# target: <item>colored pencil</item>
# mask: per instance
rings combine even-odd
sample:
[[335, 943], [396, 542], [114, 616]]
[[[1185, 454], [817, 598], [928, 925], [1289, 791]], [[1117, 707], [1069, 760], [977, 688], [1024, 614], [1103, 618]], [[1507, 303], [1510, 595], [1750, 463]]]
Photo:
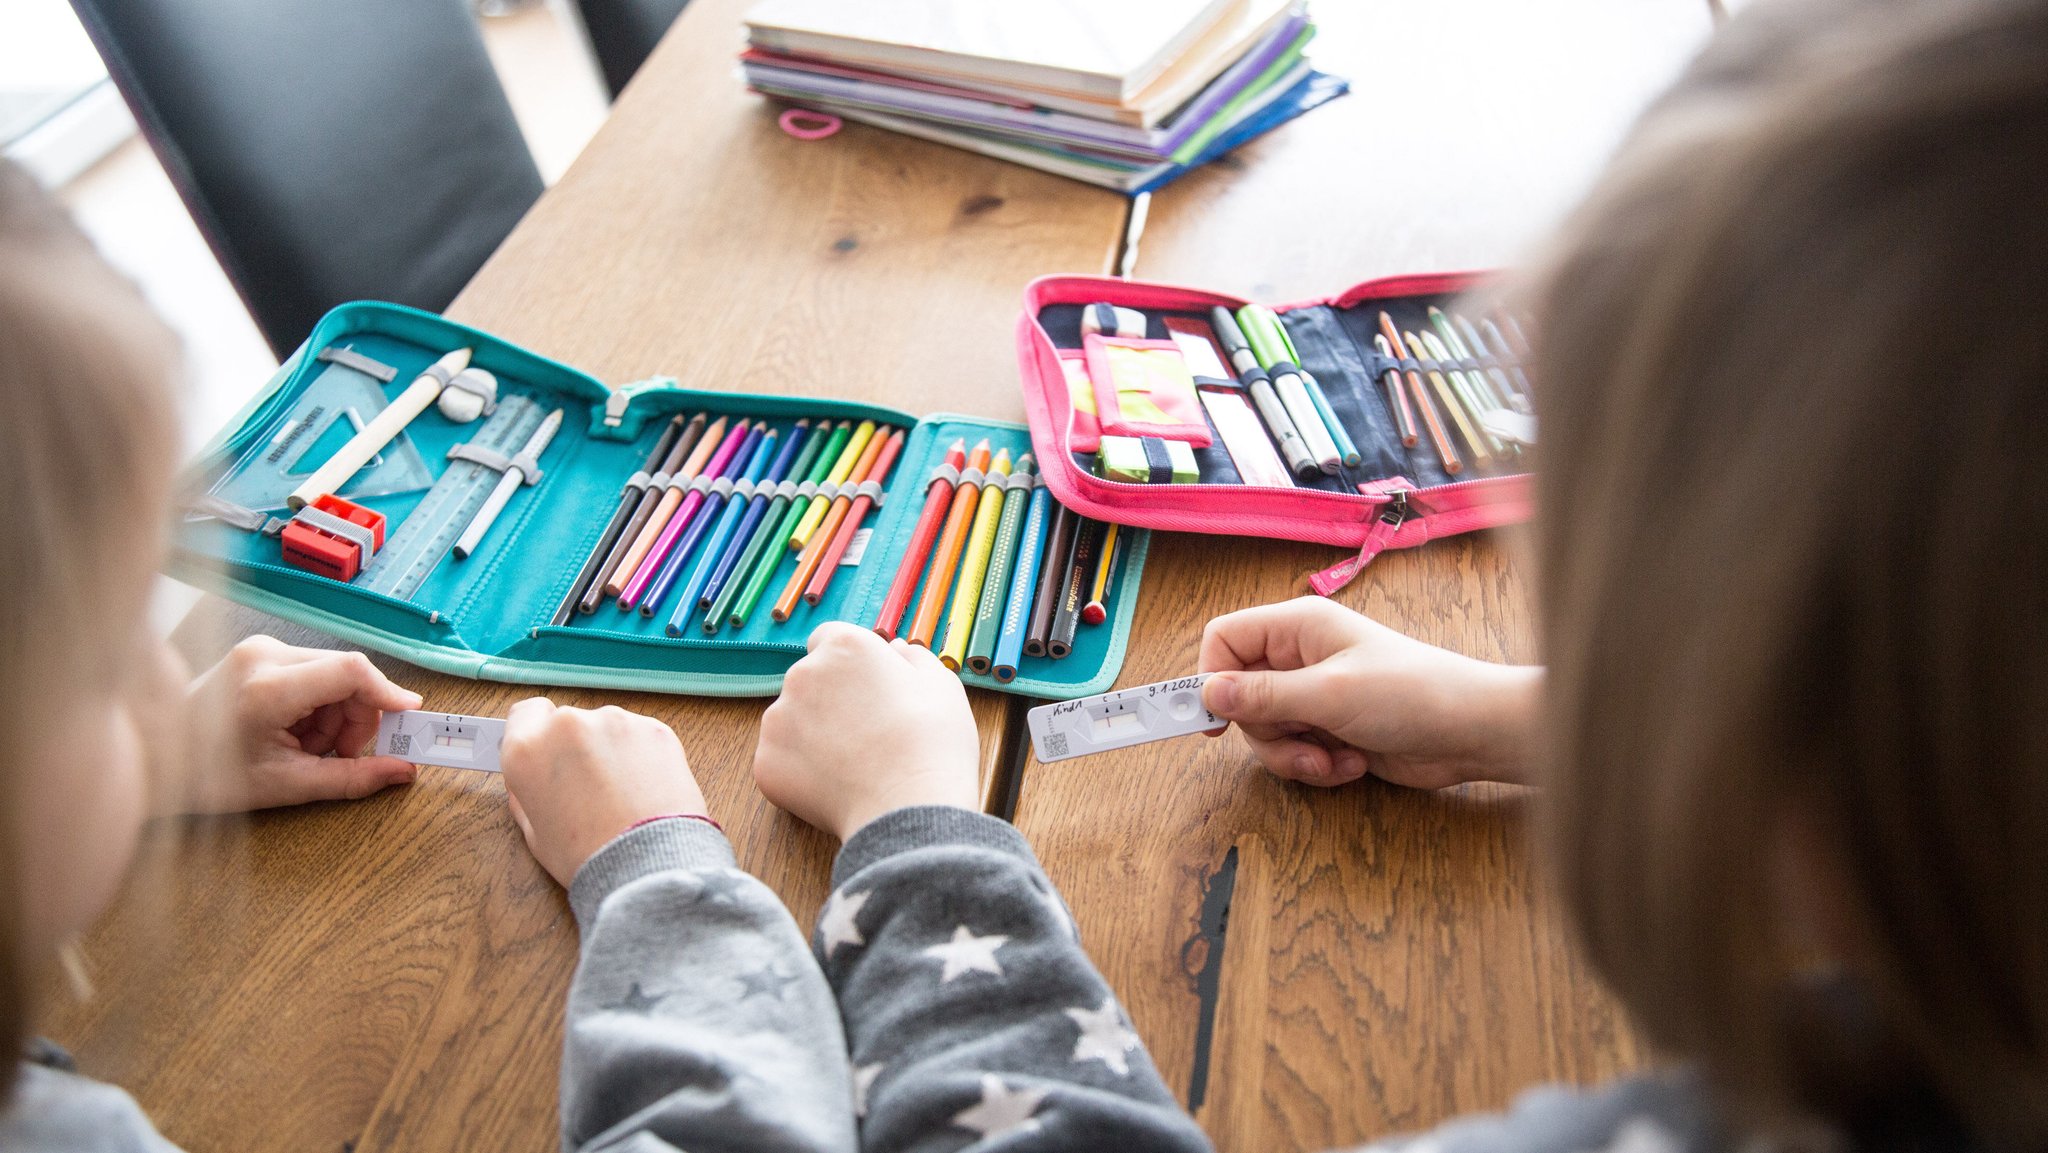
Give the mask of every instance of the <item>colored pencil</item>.
[[[1383, 382], [1390, 411], [1394, 416], [1402, 444], [1406, 447], [1414, 447], [1419, 440], [1414, 412], [1402, 382], [1400, 371], [1395, 367], [1390, 367], [1385, 371]], [[1376, 349], [1383, 358], [1392, 360], [1394, 355], [1384, 335], [1375, 333], [1374, 340]]]
[[[814, 606], [821, 602], [847, 551], [876, 499], [864, 491], [855, 496], [837, 532], [833, 534], [804, 592], [805, 601]], [[906, 432], [899, 430], [889, 436], [878, 458], [869, 471], [867, 480], [884, 485], [906, 439]]]
[[958, 476], [966, 461], [965, 440], [956, 440], [927, 485], [925, 502], [872, 628], [885, 639], [894, 640], [898, 634], [898, 628], [949, 506]]
[[618, 595], [609, 588], [613, 581], [631, 575], [624, 561], [664, 498], [673, 490], [669, 486], [670, 479], [681, 470], [706, 435], [706, 414], [699, 413], [691, 421], [652, 477], [638, 507], [579, 603], [578, 610], [584, 613], [592, 613], [607, 595]]
[[[876, 422], [864, 419], [855, 429], [825, 480], [827, 485], [837, 485], [845, 482], [876, 433]], [[830, 497], [819, 495], [811, 498], [808, 508], [789, 538], [789, 548], [800, 548], [808, 543], [833, 501]]]
[[1017, 549], [1026, 513], [1035, 487], [1033, 454], [1026, 453], [1019, 457], [1006, 486], [1000, 521], [988, 562], [967, 648], [966, 667], [973, 673], [985, 675], [991, 671], [1009, 591], [1011, 574], [1017, 564]]
[[679, 577], [681, 569], [702, 533], [700, 512], [704, 507], [711, 482], [736, 474], [743, 468], [760, 436], [761, 428], [743, 420], [734, 429], [698, 478], [658, 540], [618, 603], [622, 610], [638, 607], [649, 617]]
[[1041, 561], [1052, 517], [1050, 489], [1041, 483], [1034, 485], [1016, 553], [1016, 561], [1007, 592], [992, 663], [992, 673], [999, 682], [1007, 683], [1015, 679], [1021, 658]]
[[[1430, 305], [1427, 311], [1431, 323], [1452, 355], [1461, 360], [1479, 360], [1480, 356], [1454, 325], [1450, 317], [1439, 308]], [[1482, 363], [1467, 371], [1466, 375], [1488, 409], [1509, 408], [1511, 392], [1503, 377], [1497, 385]], [[1492, 375], [1499, 375], [1496, 368]]]
[[[787, 498], [777, 495], [747, 551], [755, 557], [751, 561], [743, 556], [740, 568], [749, 573], [738, 599], [730, 606], [730, 615], [720, 614], [735, 628], [742, 628], [753, 613], [786, 554], [784, 544], [808, 505], [807, 498], [792, 496]], [[805, 484], [819, 484], [836, 461], [837, 446], [842, 446], [851, 435], [852, 421], [842, 419], [828, 435], [821, 425], [791, 474]]]
[[1000, 451], [990, 466], [976, 509], [953, 590], [942, 642], [935, 646], [942, 663], [956, 672], [963, 664], [986, 578], [987, 569], [1007, 492], [1006, 484], [1013, 460], [1006, 447]]
[[[709, 609], [722, 599], [728, 603], [736, 598], [740, 572], [739, 563], [748, 545], [757, 534], [774, 487], [789, 478], [801, 459], [799, 454], [812, 442], [809, 419], [801, 419], [796, 422], [773, 463], [748, 501], [735, 529], [699, 599], [698, 608]], [[713, 632], [720, 614], [712, 612], [706, 619], [714, 623]], [[725, 595], [729, 589], [734, 591], [732, 596]]]
[[1331, 434], [1340, 455], [1340, 462], [1345, 467], [1356, 467], [1362, 462], [1362, 455], [1342, 423], [1316, 378], [1304, 368], [1301, 376], [1312, 403]]
[[652, 474], [659, 469], [683, 434], [686, 420], [680, 412], [665, 425], [656, 445], [641, 467], [622, 488], [616, 510], [567, 590], [550, 620], [550, 625], [556, 627], [566, 624], [573, 615], [586, 590], [595, 583], [601, 587], [600, 568], [613, 551], [635, 512], [644, 506], [650, 509], [659, 499], [649, 482]]
[[[1423, 373], [1434, 389], [1434, 394], [1441, 402], [1442, 410], [1450, 419], [1471, 452], [1474, 465], [1481, 468], [1490, 467], [1493, 458], [1485, 439], [1478, 431], [1441, 371], [1434, 368], [1426, 368]], [[1432, 354], [1428, 345], [1411, 332], [1403, 332], [1408, 345], [1426, 355]]]
[[963, 553], [990, 459], [989, 440], [983, 439], [971, 452], [960, 483], [956, 486], [947, 518], [936, 545], [930, 572], [927, 576], [907, 639], [913, 645], [931, 647]]
[[[751, 501], [752, 494], [736, 487], [731, 494], [722, 496], [715, 490], [707, 502], [701, 519], [712, 527], [703, 535], [703, 548], [687, 580], [683, 582], [677, 604], [665, 629], [669, 636], [680, 637], [687, 622], [706, 606], [704, 593]], [[778, 451], [779, 434], [771, 429], [763, 435], [746, 467], [738, 477], [738, 484], [750, 487], [766, 480], [777, 479], [770, 476], [771, 461], [779, 459], [786, 463], [786, 456]]]
[[1525, 412], [1531, 411], [1532, 400], [1528, 378], [1499, 330], [1490, 319], [1481, 318], [1476, 332], [1483, 337], [1482, 345], [1492, 356], [1509, 361], [1506, 371], [1512, 380], [1518, 408]]
[[688, 483], [697, 476], [726, 442], [728, 429], [727, 418], [721, 417], [707, 427], [680, 467], [670, 470], [670, 480], [656, 506], [642, 527], [632, 546], [621, 557], [604, 584], [604, 596], [618, 598], [635, 577], [675, 512], [686, 498]]
[[1083, 605], [1087, 597], [1089, 583], [1095, 574], [1095, 562], [1101, 545], [1105, 524], [1086, 518], [1077, 518], [1080, 523], [1075, 535], [1073, 550], [1062, 584], [1059, 603], [1047, 641], [1047, 655], [1061, 660], [1071, 653]]
[[1039, 657], [1047, 656], [1047, 645], [1075, 540], [1078, 516], [1062, 504], [1055, 503], [1049, 533], [1038, 567], [1038, 581], [1023, 647], [1024, 655]]
[[[871, 477], [879, 482], [881, 474], [874, 470], [890, 438], [891, 429], [884, 425], [872, 429], [858, 459], [842, 478], [840, 491], [830, 499], [827, 512], [800, 553], [797, 566], [772, 610], [772, 619], [779, 623], [789, 618], [843, 522], [855, 498], [851, 490]], [[856, 431], [855, 440], [861, 439]]]
[[[1404, 372], [1417, 409], [1421, 416], [1446, 473], [1454, 475], [1462, 470], [1463, 462], [1452, 443], [1442, 420], [1424, 387], [1420, 373], [1412, 368]], [[1410, 353], [1399, 331], [1388, 314], [1383, 311], [1379, 315], [1380, 332], [1388, 340], [1392, 356], [1400, 359], [1411, 359]]]
[[[1468, 416], [1471, 430], [1479, 436], [1491, 456], [1504, 455], [1508, 449], [1504, 442], [1484, 427], [1484, 413], [1497, 406], [1488, 403], [1473, 386], [1466, 374], [1445, 364], [1442, 372], [1448, 378], [1452, 396], [1459, 402]], [[1419, 336], [1431, 357], [1442, 363], [1451, 360], [1452, 354], [1435, 333], [1425, 330]], [[1475, 449], [1475, 462], [1486, 464]]]
[[1101, 624], [1107, 617], [1106, 601], [1113, 580], [1118, 557], [1118, 549], [1124, 538], [1117, 524], [1112, 523], [1107, 525], [1102, 544], [1099, 549], [1100, 557], [1091, 581], [1090, 595], [1080, 612], [1081, 622], [1091, 625]]

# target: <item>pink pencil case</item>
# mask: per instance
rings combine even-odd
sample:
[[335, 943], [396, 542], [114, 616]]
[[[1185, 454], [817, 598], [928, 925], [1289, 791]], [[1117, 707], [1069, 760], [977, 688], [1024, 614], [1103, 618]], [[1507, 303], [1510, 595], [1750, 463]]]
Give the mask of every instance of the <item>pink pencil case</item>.
[[1195, 289], [1089, 276], [1047, 276], [1029, 284], [1016, 334], [1027, 419], [1041, 474], [1059, 502], [1091, 518], [1135, 527], [1328, 543], [1357, 550], [1354, 555], [1314, 575], [1309, 584], [1323, 596], [1340, 589], [1384, 549], [1415, 547], [1435, 538], [1525, 521], [1531, 514], [1531, 478], [1516, 455], [1502, 454], [1491, 469], [1480, 471], [1450, 413], [1438, 406], [1443, 427], [1466, 467], [1457, 474], [1447, 471], [1418, 410], [1416, 445], [1405, 445], [1384, 382], [1388, 370], [1415, 375], [1434, 399], [1437, 395], [1428, 375], [1523, 373], [1521, 362], [1506, 347], [1465, 348], [1466, 355], [1437, 360], [1416, 347], [1407, 358], [1384, 357], [1374, 345], [1382, 310], [1402, 332], [1432, 332], [1429, 307], [1477, 317], [1459, 298], [1487, 278], [1478, 272], [1389, 277], [1359, 284], [1334, 297], [1273, 307], [1300, 357], [1358, 450], [1358, 463], [1287, 489], [1241, 484], [1226, 443], [1220, 436], [1195, 452], [1202, 480], [1195, 484], [1143, 484], [1106, 480], [1091, 471], [1096, 422], [1085, 418], [1078, 429], [1064, 359], [1083, 348], [1080, 313], [1089, 304], [1104, 302], [1144, 312], [1148, 339], [1168, 339], [1167, 317], [1208, 319], [1218, 304], [1234, 311], [1248, 302], [1236, 297]]

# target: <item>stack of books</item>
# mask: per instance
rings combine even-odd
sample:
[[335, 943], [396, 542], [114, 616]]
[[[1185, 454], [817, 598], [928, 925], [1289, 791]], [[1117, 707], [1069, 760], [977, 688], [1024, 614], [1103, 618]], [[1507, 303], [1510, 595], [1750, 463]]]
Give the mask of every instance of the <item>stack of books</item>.
[[747, 16], [749, 44], [740, 61], [750, 88], [810, 109], [952, 145], [1133, 194], [1150, 190], [1347, 91], [1346, 81], [1314, 70], [1303, 51], [1316, 32], [1301, 0], [1034, 0], [1029, 4], [968, 0], [763, 0]]

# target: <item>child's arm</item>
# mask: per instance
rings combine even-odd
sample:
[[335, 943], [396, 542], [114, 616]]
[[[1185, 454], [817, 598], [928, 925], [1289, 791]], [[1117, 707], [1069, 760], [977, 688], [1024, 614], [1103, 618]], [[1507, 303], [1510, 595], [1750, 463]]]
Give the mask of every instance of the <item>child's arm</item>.
[[729, 843], [703, 816], [706, 806], [675, 735], [664, 724], [617, 709], [561, 709], [539, 697], [512, 708], [500, 756], [515, 818], [540, 864], [566, 885], [582, 936], [582, 956], [568, 1002], [561, 1096], [563, 1146], [566, 1150], [849, 1152], [856, 1147], [844, 1036], [832, 994], [791, 917], [768, 887], [737, 869]]
[[1202, 1151], [1209, 1143], [1164, 1085], [1106, 984], [1079, 946], [1071, 919], [1021, 836], [1005, 822], [971, 811], [979, 743], [960, 683], [930, 652], [844, 625], [825, 625], [811, 636], [811, 654], [789, 670], [781, 698], [764, 715], [754, 770], [769, 799], [845, 841], [834, 871], [834, 889], [813, 939], [845, 1020], [864, 1151], [945, 1150], [1000, 1136], [1005, 1150]]

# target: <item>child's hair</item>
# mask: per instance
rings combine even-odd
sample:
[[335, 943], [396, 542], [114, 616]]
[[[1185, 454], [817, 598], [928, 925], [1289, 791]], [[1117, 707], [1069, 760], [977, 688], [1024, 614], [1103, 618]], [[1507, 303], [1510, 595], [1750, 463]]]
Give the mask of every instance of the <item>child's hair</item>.
[[45, 770], [28, 759], [53, 736], [45, 727], [52, 704], [84, 690], [111, 694], [134, 670], [145, 599], [180, 438], [170, 377], [177, 363], [176, 343], [131, 283], [113, 271], [26, 171], [0, 160], [0, 866], [0, 1045], [15, 1053], [27, 1025], [28, 973], [19, 867], [19, 787], [24, 775]]
[[1701, 1063], [1750, 1117], [1856, 1127], [1872, 1104], [1824, 1054], [1859, 1050], [1851, 1013], [1814, 1015], [1798, 989], [1841, 988], [1938, 1111], [1995, 1149], [2042, 1148], [2048, 1134], [2048, 319], [2048, 3], [1954, 0], [1913, 5], [1820, 3], [1759, 4], [1726, 27], [1676, 89], [1649, 111], [1535, 279], [1542, 450], [1537, 562], [1548, 679], [1546, 844], [1583, 940], [1655, 1045]]

